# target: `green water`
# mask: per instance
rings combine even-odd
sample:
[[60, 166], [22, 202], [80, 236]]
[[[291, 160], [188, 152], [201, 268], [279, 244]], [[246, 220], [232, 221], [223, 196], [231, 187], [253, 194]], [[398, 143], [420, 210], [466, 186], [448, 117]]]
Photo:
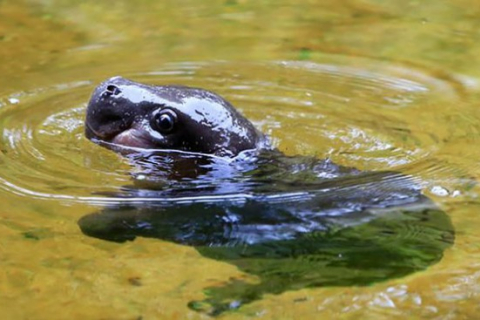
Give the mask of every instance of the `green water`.
[[181, 84], [204, 87], [224, 95], [262, 130], [270, 135], [275, 145], [286, 153], [329, 157], [337, 163], [372, 170], [392, 169], [414, 176], [421, 184], [424, 192], [450, 216], [456, 231], [455, 245], [444, 252], [443, 259], [423, 272], [365, 287], [324, 287], [294, 290], [266, 297], [220, 317], [231, 319], [259, 318], [264, 319], [475, 319], [479, 312], [480, 268], [478, 179], [480, 175], [478, 142], [480, 126], [480, 41], [480, 4], [475, 1], [375, 1], [371, 0], [317, 1], [130, 1], [0, 1], [0, 173], [0, 313], [4, 319], [201, 319], [209, 316], [188, 309], [188, 302], [205, 300], [205, 288], [225, 284], [235, 277], [253, 283], [259, 280], [229, 264], [203, 257], [195, 249], [153, 239], [138, 238], [133, 242], [117, 244], [87, 237], [78, 230], [77, 219], [101, 209], [107, 200], [97, 192], [114, 191], [130, 183], [131, 168], [124, 159], [87, 141], [83, 136], [83, 120], [86, 102], [96, 83], [115, 74], [154, 84]]

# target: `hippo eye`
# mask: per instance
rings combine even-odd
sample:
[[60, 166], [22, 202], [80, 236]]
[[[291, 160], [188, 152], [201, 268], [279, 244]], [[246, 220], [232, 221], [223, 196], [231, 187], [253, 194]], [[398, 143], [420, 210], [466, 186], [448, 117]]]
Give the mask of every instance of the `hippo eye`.
[[172, 132], [175, 127], [177, 120], [177, 116], [175, 112], [169, 109], [164, 109], [166, 110], [162, 110], [154, 115], [154, 117], [152, 125], [153, 128], [161, 133], [168, 133]]

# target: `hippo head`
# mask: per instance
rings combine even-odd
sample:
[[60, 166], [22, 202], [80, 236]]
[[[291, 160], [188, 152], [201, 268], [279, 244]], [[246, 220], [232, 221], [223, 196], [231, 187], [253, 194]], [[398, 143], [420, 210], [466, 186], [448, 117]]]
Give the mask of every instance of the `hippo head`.
[[265, 137], [227, 101], [215, 93], [201, 89], [182, 86], [151, 86], [134, 82], [121, 77], [113, 77], [100, 84], [95, 90], [88, 105], [85, 124], [85, 136], [95, 142], [103, 143], [107, 146], [118, 146], [147, 149], [163, 149], [196, 152], [221, 156], [232, 157], [244, 150], [257, 148], [265, 143]]

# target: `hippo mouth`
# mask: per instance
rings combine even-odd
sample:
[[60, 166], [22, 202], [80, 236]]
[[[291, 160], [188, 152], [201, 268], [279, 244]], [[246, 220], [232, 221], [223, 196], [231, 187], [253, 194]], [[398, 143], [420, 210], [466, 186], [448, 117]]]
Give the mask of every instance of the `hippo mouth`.
[[137, 148], [150, 149], [155, 145], [144, 132], [135, 128], [131, 128], [120, 132], [119, 133], [103, 134], [92, 128], [86, 123], [85, 130], [85, 134], [88, 139], [98, 143], [102, 143], [111, 144], [118, 146], [122, 146], [126, 147]]
[[144, 132], [133, 128], [131, 128], [120, 133], [116, 135], [112, 138], [110, 142], [116, 145], [126, 146], [128, 147], [148, 149], [154, 147], [154, 143], [146, 136]]

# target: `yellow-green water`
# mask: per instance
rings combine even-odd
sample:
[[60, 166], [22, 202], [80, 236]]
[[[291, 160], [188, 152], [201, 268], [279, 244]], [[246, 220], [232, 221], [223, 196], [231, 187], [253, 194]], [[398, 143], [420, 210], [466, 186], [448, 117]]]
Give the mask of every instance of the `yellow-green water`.
[[87, 237], [78, 230], [77, 219], [101, 209], [106, 200], [97, 192], [117, 190], [130, 182], [128, 162], [115, 154], [91, 143], [83, 137], [83, 113], [93, 86], [108, 76], [120, 75], [148, 83], [196, 85], [222, 94], [273, 138], [274, 144], [286, 153], [328, 157], [341, 164], [372, 170], [393, 169], [418, 177], [426, 194], [451, 216], [456, 232], [455, 245], [445, 251], [443, 259], [423, 272], [366, 287], [319, 287], [268, 296], [220, 317], [231, 319], [257, 318], [262, 319], [476, 319], [479, 312], [480, 279], [479, 208], [480, 149], [478, 145], [480, 126], [480, 4], [476, 1], [375, 1], [371, 0], [317, 1], [124, 1], [0, 1], [0, 313], [3, 319], [201, 319], [209, 316], [189, 310], [186, 303], [206, 297], [202, 289], [227, 282], [233, 277], [250, 277], [229, 264], [207, 259], [192, 248], [141, 237], [130, 243], [116, 244]]

